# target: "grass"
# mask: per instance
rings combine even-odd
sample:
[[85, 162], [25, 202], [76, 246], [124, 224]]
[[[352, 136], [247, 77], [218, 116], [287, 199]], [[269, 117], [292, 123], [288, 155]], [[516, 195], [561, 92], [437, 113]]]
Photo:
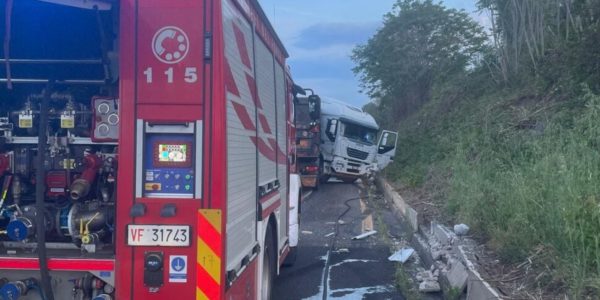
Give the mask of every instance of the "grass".
[[447, 290], [445, 294], [445, 298], [448, 300], [460, 300], [463, 295], [463, 291], [458, 288], [451, 288]]
[[397, 288], [401, 291], [405, 299], [410, 300], [417, 300], [421, 299], [421, 295], [419, 293], [415, 288], [412, 277], [407, 270], [405, 270], [402, 264], [397, 264], [395, 276], [396, 280], [395, 284]]
[[[390, 246], [390, 254], [396, 251], [393, 247], [393, 243], [388, 233], [388, 226], [382, 217], [383, 205], [381, 198], [374, 197], [375, 187], [371, 185], [372, 186], [367, 187], [368, 200], [373, 209], [374, 227], [375, 225], [379, 237], [385, 244]], [[418, 291], [414, 281], [410, 273], [404, 268], [403, 264], [397, 263], [396, 265], [395, 280], [395, 285], [398, 290], [401, 291], [405, 299], [410, 300], [418, 300], [422, 298]]]
[[552, 253], [549, 264], [555, 272], [546, 285], [564, 285], [569, 294], [576, 298], [600, 294], [600, 96], [581, 86], [577, 96], [567, 101], [539, 100], [542, 96], [536, 95], [532, 101], [520, 101], [519, 95], [530, 94], [525, 90], [476, 95], [471, 99], [464, 99], [460, 104], [433, 121], [431, 117], [442, 104], [440, 99], [434, 101], [420, 113], [401, 123], [400, 150], [397, 161], [386, 172], [387, 177], [411, 186], [421, 186], [425, 180], [427, 172], [432, 169], [449, 171], [446, 212], [453, 220], [466, 223], [508, 263], [522, 261], [539, 245]]

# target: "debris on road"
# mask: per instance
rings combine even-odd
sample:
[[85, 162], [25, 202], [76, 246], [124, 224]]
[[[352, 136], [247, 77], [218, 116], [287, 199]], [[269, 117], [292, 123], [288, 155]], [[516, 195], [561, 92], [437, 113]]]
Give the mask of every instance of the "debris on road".
[[[429, 270], [420, 272], [416, 275], [416, 279], [420, 282], [419, 287], [419, 291], [423, 293], [432, 293], [441, 291], [441, 287], [438, 280], [439, 278], [439, 270], [436, 269], [435, 271]], [[433, 265], [432, 268], [433, 270]]]
[[313, 234], [313, 232], [311, 231], [307, 231], [305, 230], [300, 233], [307, 235]]
[[419, 291], [423, 293], [427, 293], [440, 292], [441, 290], [441, 288], [439, 282], [431, 280], [427, 280], [429, 281], [423, 281], [419, 286]]
[[398, 251], [389, 257], [388, 256], [388, 260], [393, 261], [404, 263], [412, 256], [415, 251], [413, 248], [403, 248]]
[[376, 234], [378, 232], [374, 230], [370, 231], [369, 231], [357, 236], [353, 237], [352, 240], [360, 240]]
[[338, 224], [343, 225], [347, 224], [344, 222], [346, 221], [341, 220], [338, 220]]
[[330, 237], [334, 235], [335, 233], [336, 232], [332, 232], [328, 234], [323, 237]]
[[454, 231], [457, 236], [463, 236], [467, 235], [468, 232], [470, 228], [465, 224], [456, 224], [458, 225], [454, 225]]

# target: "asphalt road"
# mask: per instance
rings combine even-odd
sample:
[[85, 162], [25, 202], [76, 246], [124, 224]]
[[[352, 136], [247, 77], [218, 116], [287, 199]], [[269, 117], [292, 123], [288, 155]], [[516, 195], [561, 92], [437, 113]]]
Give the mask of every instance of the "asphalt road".
[[[368, 231], [377, 229], [372, 214], [372, 208], [366, 199], [366, 193], [355, 184], [329, 183], [321, 186], [320, 190], [307, 197], [302, 203], [299, 250], [296, 263], [291, 267], [283, 268], [274, 286], [274, 299], [312, 299], [316, 300], [327, 299], [405, 299], [395, 287], [395, 264], [386, 260], [390, 254], [390, 245], [379, 235], [374, 235], [362, 240], [352, 240], [353, 237]], [[347, 210], [346, 203], [351, 207], [342, 218], [343, 224], [338, 226], [338, 235], [335, 234], [338, 217]]]

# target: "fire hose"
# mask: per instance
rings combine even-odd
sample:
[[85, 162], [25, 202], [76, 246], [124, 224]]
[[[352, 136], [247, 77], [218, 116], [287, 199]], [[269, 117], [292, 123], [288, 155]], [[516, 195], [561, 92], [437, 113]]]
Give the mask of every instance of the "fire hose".
[[[51, 96], [51, 83], [49, 83], [44, 92], [44, 96], [41, 101], [39, 127], [38, 152], [36, 162], [37, 166], [36, 175], [36, 200], [35, 204], [37, 209], [36, 220], [37, 224], [45, 224], [45, 214], [43, 213], [45, 209], [45, 191], [46, 187], [45, 180], [44, 155], [40, 155], [46, 152], [47, 144], [47, 134], [49, 101]], [[37, 247], [39, 260], [41, 280], [40, 285], [41, 289], [40, 293], [48, 300], [54, 300], [48, 267], [48, 262], [46, 248], [46, 230], [45, 226], [36, 226], [37, 234]]]

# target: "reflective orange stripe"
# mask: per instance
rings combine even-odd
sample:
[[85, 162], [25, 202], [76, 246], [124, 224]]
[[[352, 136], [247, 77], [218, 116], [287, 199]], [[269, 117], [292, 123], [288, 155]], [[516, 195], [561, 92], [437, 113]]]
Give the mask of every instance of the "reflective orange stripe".
[[211, 209], [201, 209], [198, 213], [198, 237], [197, 260], [197, 283], [196, 300], [205, 300], [221, 299], [221, 294], [222, 290], [221, 286], [222, 242], [221, 230], [222, 226], [222, 215], [221, 210]]

